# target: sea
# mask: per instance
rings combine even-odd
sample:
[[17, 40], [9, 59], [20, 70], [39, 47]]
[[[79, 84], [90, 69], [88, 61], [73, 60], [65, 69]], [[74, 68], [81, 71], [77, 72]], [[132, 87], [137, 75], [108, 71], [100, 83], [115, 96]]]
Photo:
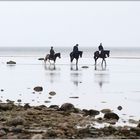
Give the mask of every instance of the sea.
[[[140, 111], [137, 106], [140, 106], [140, 48], [130, 47], [114, 47], [106, 48], [106, 50], [110, 50], [110, 57], [106, 59], [106, 65], [101, 65], [102, 59], [97, 60], [97, 65], [95, 66], [93, 57], [94, 53], [97, 49], [97, 47], [82, 47], [78, 49], [83, 51], [83, 56], [78, 60], [78, 69], [75, 64], [75, 59], [71, 64], [70, 60], [69, 55], [72, 50], [72, 47], [54, 47], [56, 53], [59, 52], [61, 53], [61, 59], [57, 58], [56, 63], [50, 62], [52, 63], [46, 62], [46, 64], [38, 58], [44, 58], [49, 52], [50, 47], [0, 47], [0, 102], [7, 102], [7, 100], [11, 100], [15, 102], [15, 104], [21, 104], [23, 105], [27, 103], [34, 106], [39, 105], [45, 105], [49, 107], [51, 105], [58, 105], [60, 106], [64, 103], [72, 103], [76, 107], [82, 109], [96, 109], [94, 110], [110, 109], [114, 112], [118, 114], [121, 118], [118, 123], [120, 125], [126, 125], [127, 123], [133, 125], [137, 124], [131, 124], [130, 120], [140, 120]], [[43, 91], [39, 92], [34, 91], [34, 87], [39, 86], [43, 87]], [[14, 65], [8, 65], [7, 62], [11, 60], [17, 63]], [[53, 91], [57, 94], [53, 95], [48, 94]], [[122, 110], [118, 110], [118, 106], [122, 106]]]

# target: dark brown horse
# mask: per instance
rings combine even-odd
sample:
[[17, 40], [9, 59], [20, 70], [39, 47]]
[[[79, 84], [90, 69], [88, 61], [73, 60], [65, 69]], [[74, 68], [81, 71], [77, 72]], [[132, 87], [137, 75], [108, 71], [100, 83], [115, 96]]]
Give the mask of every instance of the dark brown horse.
[[71, 52], [70, 55], [70, 60], [72, 63], [73, 59], [76, 59], [76, 64], [77, 66], [79, 57], [82, 57], [83, 51], [79, 51], [76, 53]]
[[61, 58], [61, 54], [59, 53], [57, 53], [53, 56], [55, 57], [50, 57], [50, 54], [47, 54], [44, 60], [45, 64], [48, 59], [49, 62], [50, 64], [50, 60], [54, 61], [55, 64], [55, 62], [57, 57], [60, 58]]
[[103, 50], [100, 55], [99, 51], [94, 52], [94, 56], [95, 64], [95, 66], [98, 58], [102, 58], [102, 65], [104, 61], [106, 66], [106, 60], [104, 59], [110, 56], [110, 50]]

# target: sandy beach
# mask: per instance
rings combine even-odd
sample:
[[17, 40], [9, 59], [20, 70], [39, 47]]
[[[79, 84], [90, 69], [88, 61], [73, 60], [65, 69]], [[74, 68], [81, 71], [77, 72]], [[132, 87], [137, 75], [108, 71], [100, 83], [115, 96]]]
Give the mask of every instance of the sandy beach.
[[[99, 60], [96, 67], [95, 67], [93, 58], [85, 57], [79, 59], [78, 70], [76, 69], [75, 62], [71, 64], [68, 57], [62, 57], [61, 59], [57, 59], [56, 64], [49, 65], [49, 63], [44, 64], [44, 61], [38, 59], [43, 57], [42, 55], [32, 56], [21, 56], [23, 55], [16, 56], [12, 56], [1, 56], [1, 62], [0, 67], [1, 71], [0, 75], [1, 79], [0, 80], [0, 100], [1, 102], [0, 107], [2, 116], [1, 121], [1, 130], [3, 134], [0, 134], [1, 138], [25, 138], [30, 138], [34, 137], [45, 138], [103, 138], [132, 138], [139, 138], [139, 123], [140, 113], [138, 109], [140, 97], [139, 78], [138, 78], [140, 74], [138, 66], [140, 59], [129, 59], [125, 58], [121, 59], [111, 57], [107, 59], [107, 66], [101, 66], [101, 60]], [[18, 134], [10, 129], [13, 125], [15, 129], [19, 129], [20, 124], [12, 125], [7, 124], [7, 121], [21, 118], [20, 114], [22, 111], [28, 114], [28, 111], [32, 113], [35, 119], [27, 126], [23, 123]], [[71, 127], [66, 130], [74, 132], [66, 132], [71, 135], [66, 135], [63, 130], [63, 135], [57, 134], [49, 136], [48, 132], [48, 128], [52, 130], [56, 129], [56, 133], [58, 131], [60, 124], [55, 126], [53, 123], [60, 123], [65, 125], [65, 121], [61, 118], [69, 117], [68, 127], [71, 123]], [[60, 109], [64, 103], [71, 103], [78, 111], [73, 110], [69, 112], [69, 110], [61, 112]], [[106, 110], [119, 116], [119, 119], [110, 118], [108, 121], [104, 116], [106, 112], [102, 113], [102, 110]], [[36, 122], [36, 113], [41, 114], [42, 122]], [[47, 118], [50, 118], [50, 126], [45, 127], [45, 121], [42, 121]], [[30, 120], [30, 116], [25, 114], [24, 120]], [[6, 63], [11, 60], [17, 63], [10, 65]], [[34, 90], [35, 86], [43, 88], [39, 91]], [[91, 114], [91, 110], [97, 111], [100, 113]], [[136, 129], [133, 134], [129, 134], [133, 128]], [[89, 132], [91, 128], [97, 130], [94, 132]], [[44, 110], [51, 112], [46, 115]], [[126, 135], [125, 132], [119, 132], [122, 131], [130, 131]], [[104, 131], [111, 131], [108, 135]], [[116, 128], [115, 134], [111, 132]], [[31, 107], [23, 107], [28, 104]], [[31, 132], [27, 132], [27, 136], [25, 131], [30, 131], [31, 128]], [[76, 121], [72, 123], [72, 118]], [[56, 106], [54, 107], [50, 109], [54, 104]], [[82, 125], [83, 126], [75, 127], [78, 125]], [[55, 120], [58, 116], [59, 120]], [[43, 133], [39, 131], [43, 129]], [[79, 115], [81, 119], [79, 122]], [[79, 132], [82, 131], [83, 135]], [[3, 120], [2, 118], [8, 118]], [[82, 130], [87, 129], [89, 130]], [[108, 130], [101, 130], [106, 129]]]

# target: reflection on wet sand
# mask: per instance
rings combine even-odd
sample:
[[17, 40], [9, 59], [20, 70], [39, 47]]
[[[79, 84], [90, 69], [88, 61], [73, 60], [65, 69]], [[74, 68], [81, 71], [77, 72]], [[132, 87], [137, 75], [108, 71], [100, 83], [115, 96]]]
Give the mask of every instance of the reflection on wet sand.
[[47, 70], [56, 70], [55, 64], [49, 64], [51, 65], [44, 64], [44, 69]]
[[71, 65], [71, 70], [78, 70], [78, 65], [72, 64]]
[[78, 87], [79, 83], [82, 83], [82, 74], [79, 70], [78, 72], [78, 65], [71, 65], [71, 75], [70, 73], [71, 80], [76, 87], [77, 85]]
[[46, 71], [47, 80], [51, 81], [49, 82], [51, 83], [58, 82], [60, 78], [60, 67], [58, 68], [56, 68], [55, 64], [46, 65], [45, 63], [44, 68], [47, 72]]
[[95, 69], [96, 71], [94, 75], [95, 79], [95, 83], [98, 83], [100, 88], [104, 87], [103, 86], [103, 84], [108, 83], [109, 83], [109, 74], [106, 69], [106, 65], [102, 65], [98, 66], [95, 65]]

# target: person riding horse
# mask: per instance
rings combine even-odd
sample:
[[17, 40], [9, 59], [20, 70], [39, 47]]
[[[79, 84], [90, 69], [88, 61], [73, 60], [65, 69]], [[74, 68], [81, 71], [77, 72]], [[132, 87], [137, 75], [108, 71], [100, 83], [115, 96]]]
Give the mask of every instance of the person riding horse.
[[53, 48], [54, 47], [51, 47], [50, 52], [50, 56], [48, 57], [53, 58], [54, 58], [55, 52]]
[[73, 48], [73, 55], [77, 54], [79, 52], [78, 45], [77, 43]]
[[102, 47], [102, 43], [101, 42], [99, 46], [98, 47], [100, 56], [104, 50], [103, 45]]

